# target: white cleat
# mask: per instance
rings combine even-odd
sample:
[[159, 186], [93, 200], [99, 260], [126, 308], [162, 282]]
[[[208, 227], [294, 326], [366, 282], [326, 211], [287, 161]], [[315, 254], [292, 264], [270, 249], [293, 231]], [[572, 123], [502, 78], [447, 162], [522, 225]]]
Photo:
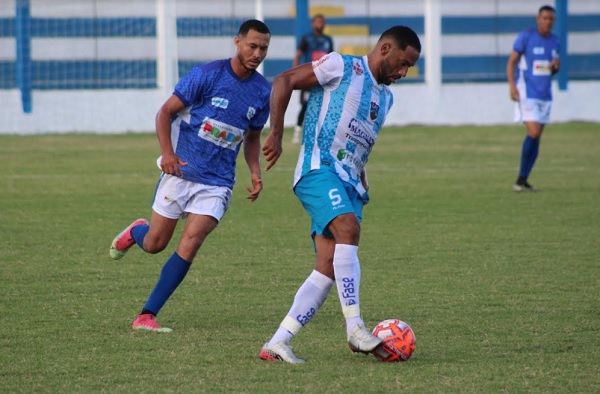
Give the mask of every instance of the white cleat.
[[348, 336], [348, 345], [350, 349], [354, 352], [359, 352], [367, 354], [370, 353], [378, 347], [383, 341], [379, 338], [373, 335], [368, 331], [364, 325], [356, 325]]
[[295, 356], [290, 345], [288, 341], [281, 341], [269, 347], [267, 342], [261, 350], [259, 355], [261, 359], [271, 361], [283, 361], [294, 364], [302, 364], [306, 361]]

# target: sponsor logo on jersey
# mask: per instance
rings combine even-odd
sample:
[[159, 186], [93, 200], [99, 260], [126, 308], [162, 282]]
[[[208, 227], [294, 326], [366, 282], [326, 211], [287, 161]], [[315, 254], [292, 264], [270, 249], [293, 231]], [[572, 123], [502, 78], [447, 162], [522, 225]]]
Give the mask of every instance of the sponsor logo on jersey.
[[544, 47], [534, 47], [532, 51], [534, 55], [542, 55], [546, 52], [545, 51]]
[[380, 108], [378, 103], [372, 102], [370, 104], [370, 116], [371, 120], [375, 120], [377, 118], [379, 111]]
[[227, 99], [218, 97], [213, 97], [211, 100], [211, 104], [216, 107], [226, 109], [228, 106], [229, 101]]
[[353, 154], [346, 150], [340, 149], [337, 153], [337, 158], [340, 162], [344, 163], [350, 167], [354, 167], [357, 173], [361, 172], [364, 166], [364, 162], [359, 158]]
[[208, 117], [206, 117], [200, 127], [198, 134], [198, 136], [219, 146], [230, 149], [235, 149], [242, 139], [244, 130], [235, 127]]
[[547, 76], [551, 75], [552, 71], [552, 69], [551, 62], [547, 60], [536, 60], [534, 61], [533, 62], [533, 66], [532, 75], [541, 76]]
[[353, 66], [353, 71], [359, 76], [364, 74], [364, 71], [361, 66], [357, 61]]
[[360, 122], [356, 118], [352, 118], [348, 125], [348, 132], [345, 136], [350, 140], [363, 148], [368, 152], [370, 152], [375, 142], [374, 138], [366, 132], [361, 129]]

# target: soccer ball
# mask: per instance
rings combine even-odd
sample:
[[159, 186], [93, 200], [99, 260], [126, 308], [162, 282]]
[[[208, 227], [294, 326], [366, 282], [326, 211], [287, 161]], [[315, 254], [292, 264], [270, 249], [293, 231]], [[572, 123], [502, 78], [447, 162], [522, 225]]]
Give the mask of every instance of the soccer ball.
[[383, 344], [376, 348], [373, 354], [378, 360], [386, 362], [400, 362], [407, 361], [413, 353], [416, 347], [416, 339], [413, 331], [407, 323], [398, 319], [388, 319], [377, 324], [373, 330], [373, 335], [383, 340]]

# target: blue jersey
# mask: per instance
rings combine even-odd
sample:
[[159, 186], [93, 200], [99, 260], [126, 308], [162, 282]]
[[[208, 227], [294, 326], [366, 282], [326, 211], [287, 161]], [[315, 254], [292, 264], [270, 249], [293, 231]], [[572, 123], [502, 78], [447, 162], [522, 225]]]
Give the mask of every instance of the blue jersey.
[[303, 36], [299, 44], [298, 48], [302, 53], [301, 63], [311, 62], [319, 59], [324, 55], [333, 51], [333, 42], [332, 38], [326, 35], [315, 35], [314, 33], [310, 33]]
[[336, 172], [342, 180], [351, 184], [363, 196], [366, 192], [360, 180], [360, 176], [380, 130], [393, 103], [393, 97], [389, 88], [377, 82], [369, 70], [366, 56], [360, 57], [345, 55], [333, 52], [312, 63], [313, 69], [320, 85], [312, 89], [308, 104], [304, 124], [304, 137], [295, 173], [294, 185], [303, 176], [312, 170], [325, 166]]
[[544, 38], [536, 28], [520, 32], [513, 45], [513, 50], [521, 55], [520, 61], [518, 67], [519, 71], [516, 80], [517, 86], [525, 89], [527, 99], [535, 99], [548, 101], [552, 100], [552, 92], [551, 88], [552, 76], [552, 60], [559, 57], [560, 49], [560, 42], [558, 37], [554, 33]]
[[176, 155], [189, 164], [180, 167], [184, 179], [202, 184], [232, 188], [235, 182], [236, 159], [242, 142], [248, 129], [262, 130], [269, 115], [270, 83], [257, 71], [250, 77], [242, 81], [232, 70], [229, 59], [224, 59], [197, 66], [176, 85], [174, 93], [186, 106], [172, 122], [172, 142]]

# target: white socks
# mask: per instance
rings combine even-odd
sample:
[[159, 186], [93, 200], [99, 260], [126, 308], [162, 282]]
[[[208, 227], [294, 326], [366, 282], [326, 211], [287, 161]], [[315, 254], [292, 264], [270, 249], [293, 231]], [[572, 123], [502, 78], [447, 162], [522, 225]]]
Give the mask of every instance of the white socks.
[[[333, 280], [313, 269], [313, 271], [296, 293], [293, 304], [288, 313], [281, 323], [278, 329], [269, 342], [269, 346], [282, 341], [289, 341], [313, 318], [324, 302], [329, 294], [334, 282]], [[333, 262], [336, 286], [346, 323], [348, 335], [356, 325], [364, 325], [360, 314], [359, 299], [359, 291], [361, 272], [357, 251], [359, 246], [342, 244], [336, 244]]]
[[296, 293], [293, 304], [280, 326], [267, 345], [271, 345], [284, 340], [288, 341], [299, 332], [301, 328], [309, 322], [315, 315], [326, 299], [329, 294], [334, 282], [333, 280], [313, 269], [312, 272]]
[[349, 333], [354, 326], [358, 324], [364, 325], [360, 314], [359, 299], [359, 292], [361, 273], [360, 265], [357, 252], [359, 247], [354, 245], [336, 244], [333, 263], [337, 289], [344, 316], [346, 318], [347, 332]]

